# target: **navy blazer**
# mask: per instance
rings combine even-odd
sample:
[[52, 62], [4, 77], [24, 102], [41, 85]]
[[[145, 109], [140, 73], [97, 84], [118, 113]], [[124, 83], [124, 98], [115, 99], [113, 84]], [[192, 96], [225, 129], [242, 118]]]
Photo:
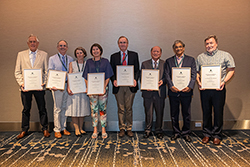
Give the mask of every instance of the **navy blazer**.
[[[159, 62], [159, 68], [158, 66], [159, 74], [159, 80], [163, 80], [163, 84], [159, 87], [159, 92], [158, 90], [159, 97], [164, 98], [166, 98], [166, 83], [164, 79], [164, 61], [160, 59]], [[147, 60], [143, 62], [142, 61], [141, 69], [153, 69], [152, 63], [152, 59], [148, 59], [150, 60]], [[151, 91], [141, 90], [142, 92], [142, 97], [147, 98], [151, 98], [151, 97], [155, 91]]]
[[166, 60], [165, 65], [165, 69], [164, 73], [166, 82], [167, 82], [168, 88], [168, 95], [171, 96], [180, 96], [178, 95], [185, 96], [191, 96], [193, 95], [193, 91], [196, 79], [196, 75], [197, 75], [195, 59], [193, 57], [186, 55], [184, 55], [183, 64], [182, 62], [182, 67], [190, 67], [191, 69], [191, 79], [188, 85], [189, 88], [191, 88], [191, 91], [186, 93], [182, 92], [177, 92], [179, 93], [172, 92], [170, 88], [173, 86], [174, 86], [172, 80], [172, 67], [176, 67], [175, 61], [174, 58], [177, 55], [174, 55]]
[[[119, 86], [117, 87], [114, 86], [113, 81], [116, 80], [117, 73], [116, 70], [116, 66], [118, 65], [122, 65], [121, 62], [121, 51], [120, 51], [111, 55], [110, 62], [111, 66], [113, 70], [114, 74], [111, 78], [111, 79], [113, 86], [113, 94], [117, 94], [119, 90]], [[134, 65], [134, 78], [137, 82], [140, 74], [139, 64], [138, 53], [137, 53], [133, 51], [129, 51], [128, 49], [128, 65]], [[133, 93], [136, 93], [138, 89], [138, 81], [136, 87], [130, 87], [130, 91]]]

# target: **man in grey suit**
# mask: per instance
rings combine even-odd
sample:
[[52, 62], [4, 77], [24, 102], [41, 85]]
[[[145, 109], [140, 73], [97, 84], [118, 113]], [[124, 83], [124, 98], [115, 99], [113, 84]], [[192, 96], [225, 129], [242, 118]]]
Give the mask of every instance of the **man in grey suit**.
[[28, 38], [27, 42], [29, 49], [27, 50], [22, 51], [18, 53], [16, 62], [15, 71], [15, 76], [16, 80], [20, 87], [21, 91], [21, 95], [23, 107], [22, 116], [22, 131], [17, 137], [17, 139], [20, 139], [27, 135], [29, 129], [30, 113], [32, 99], [32, 95], [34, 95], [39, 111], [40, 118], [40, 122], [42, 126], [43, 133], [45, 137], [49, 137], [50, 135], [48, 131], [48, 121], [47, 112], [45, 106], [45, 101], [44, 97], [45, 93], [45, 89], [41, 90], [35, 90], [29, 91], [25, 90], [24, 83], [23, 70], [26, 69], [41, 69], [42, 71], [42, 85], [40, 86], [44, 87], [46, 82], [47, 70], [48, 54], [45, 52], [37, 49], [39, 44], [39, 41], [37, 37], [31, 34]]
[[142, 96], [144, 101], [145, 115], [145, 129], [144, 138], [148, 138], [149, 137], [152, 130], [153, 114], [154, 108], [155, 110], [156, 117], [155, 130], [156, 136], [160, 139], [164, 138], [163, 137], [162, 127], [164, 108], [165, 104], [166, 92], [166, 83], [165, 83], [163, 78], [164, 70], [164, 61], [160, 59], [162, 53], [162, 49], [158, 46], [154, 46], [151, 50], [151, 59], [142, 62], [141, 69], [152, 69], [159, 70], [159, 76], [160, 80], [158, 84], [159, 84], [159, 89], [158, 91], [148, 90], [142, 90]]
[[[195, 59], [185, 54], [184, 53], [185, 49], [185, 45], [182, 41], [178, 40], [176, 40], [173, 45], [173, 50], [175, 53], [175, 55], [167, 59], [165, 63], [165, 78], [167, 82], [168, 88], [168, 93], [170, 105], [170, 109], [173, 131], [173, 135], [170, 140], [175, 140], [181, 136], [188, 142], [191, 142], [192, 140], [190, 136], [190, 132], [191, 110], [191, 102], [193, 93], [193, 89], [195, 84], [196, 78], [196, 68]], [[190, 67], [191, 71], [191, 76], [190, 81], [186, 87], [181, 90], [180, 90], [173, 84], [172, 79], [172, 68], [175, 67], [179, 68], [184, 67]], [[181, 108], [183, 120], [183, 125], [182, 130], [180, 130], [179, 125], [179, 109], [181, 104]]]

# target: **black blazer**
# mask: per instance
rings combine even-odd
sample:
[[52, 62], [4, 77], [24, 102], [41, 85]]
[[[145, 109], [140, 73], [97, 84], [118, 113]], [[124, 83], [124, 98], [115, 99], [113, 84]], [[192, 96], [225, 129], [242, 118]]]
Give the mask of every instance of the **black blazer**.
[[[164, 61], [160, 59], [159, 62], [159, 68], [158, 66], [159, 74], [159, 80], [163, 80], [163, 84], [159, 87], [159, 92], [158, 90], [159, 97], [164, 98], [166, 98], [166, 83], [164, 79]], [[148, 59], [150, 60], [147, 60], [143, 62], [142, 61], [141, 69], [153, 69], [152, 63], [152, 59]], [[142, 92], [142, 97], [147, 98], [151, 98], [151, 97], [155, 91], [151, 91], [141, 90]]]
[[167, 82], [168, 88], [168, 95], [171, 96], [179, 96], [177, 95], [186, 96], [192, 96], [193, 94], [193, 89], [195, 84], [196, 78], [196, 74], [197, 74], [196, 70], [196, 66], [195, 59], [192, 57], [185, 55], [183, 60], [182, 67], [190, 67], [191, 69], [191, 79], [188, 85], [189, 88], [191, 88], [191, 91], [187, 93], [182, 92], [176, 93], [171, 91], [170, 89], [173, 85], [174, 87], [172, 80], [172, 67], [176, 67], [175, 61], [174, 59], [175, 55], [166, 60], [165, 65], [165, 69], [164, 73], [166, 82]]
[[[137, 82], [140, 74], [139, 64], [138, 53], [132, 51], [128, 51], [128, 65], [134, 65], [134, 78]], [[117, 73], [116, 72], [116, 66], [118, 65], [122, 65], [121, 62], [121, 51], [120, 51], [111, 55], [110, 59], [110, 63], [112, 67], [114, 74], [111, 78], [112, 84], [113, 84], [113, 81], [116, 80]], [[138, 89], [138, 81], [136, 87], [130, 87], [130, 90], [132, 93], [136, 93]], [[113, 85], [113, 94], [117, 94], [119, 90], [119, 87], [120, 86], [116, 87]]]

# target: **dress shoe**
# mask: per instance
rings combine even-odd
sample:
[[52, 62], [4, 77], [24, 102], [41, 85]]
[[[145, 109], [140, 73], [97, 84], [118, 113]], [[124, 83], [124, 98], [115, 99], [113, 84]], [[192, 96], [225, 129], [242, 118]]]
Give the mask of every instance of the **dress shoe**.
[[50, 134], [48, 130], [44, 130], [43, 133], [44, 137], [46, 138], [50, 137]]
[[65, 129], [63, 131], [63, 135], [67, 135], [67, 136], [71, 135], [71, 133]]
[[55, 138], [62, 138], [62, 136], [60, 132], [55, 132], [54, 134]]
[[19, 140], [20, 139], [27, 135], [27, 132], [23, 131], [15, 138]]
[[124, 137], [125, 133], [125, 130], [123, 129], [121, 129], [118, 135], [120, 137]]
[[190, 136], [189, 135], [185, 135], [187, 136], [184, 136], [184, 140], [187, 142], [191, 142], [192, 140]]
[[214, 138], [213, 143], [215, 145], [220, 145], [221, 140], [217, 138]]
[[143, 136], [145, 138], [149, 138], [150, 134], [150, 132], [145, 132]]
[[131, 130], [127, 130], [127, 136], [132, 137], [134, 136], [133, 132]]
[[174, 134], [173, 137], [172, 135], [170, 139], [173, 140], [171, 141], [175, 140], [181, 136], [178, 134]]
[[206, 136], [202, 139], [202, 143], [205, 144], [207, 144], [209, 142], [210, 138]]
[[163, 139], [163, 133], [158, 133], [156, 136], [158, 137], [156, 138]]

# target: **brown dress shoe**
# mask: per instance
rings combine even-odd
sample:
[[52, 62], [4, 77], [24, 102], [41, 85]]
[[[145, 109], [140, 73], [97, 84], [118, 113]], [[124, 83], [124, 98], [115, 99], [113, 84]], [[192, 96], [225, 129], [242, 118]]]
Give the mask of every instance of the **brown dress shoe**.
[[71, 135], [71, 133], [65, 129], [63, 131], [63, 135], [67, 135], [67, 136]]
[[118, 135], [120, 137], [124, 137], [125, 133], [125, 130], [123, 129], [121, 129]]
[[221, 140], [217, 138], [214, 138], [213, 143], [215, 145], [220, 145]]
[[56, 138], [62, 138], [62, 136], [60, 132], [56, 132], [54, 133], [55, 137]]
[[45, 138], [51, 137], [50, 136], [50, 132], [49, 134], [48, 130], [44, 130], [43, 133]]
[[132, 131], [131, 130], [127, 130], [127, 134], [129, 137], [133, 137], [134, 135]]
[[27, 132], [23, 131], [15, 138], [19, 140], [20, 139], [27, 135]]
[[203, 145], [204, 144], [207, 144], [209, 142], [210, 138], [205, 136], [202, 140]]

